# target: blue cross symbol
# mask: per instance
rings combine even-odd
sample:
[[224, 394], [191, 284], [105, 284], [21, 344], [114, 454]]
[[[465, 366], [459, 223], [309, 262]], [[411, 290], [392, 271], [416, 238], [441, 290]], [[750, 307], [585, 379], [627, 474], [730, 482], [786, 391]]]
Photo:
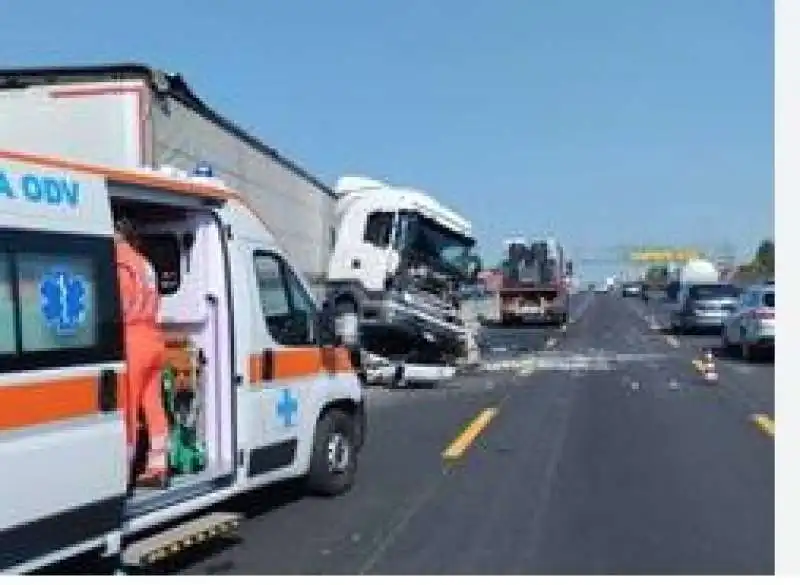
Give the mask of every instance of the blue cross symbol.
[[282, 389], [280, 398], [277, 403], [276, 412], [278, 417], [283, 419], [284, 426], [288, 427], [293, 425], [292, 419], [293, 415], [297, 413], [298, 409], [298, 402], [292, 395], [288, 389]]
[[87, 314], [87, 286], [82, 277], [66, 269], [55, 268], [44, 275], [40, 284], [41, 312], [47, 324], [54, 329], [58, 335], [73, 335], [85, 321]]

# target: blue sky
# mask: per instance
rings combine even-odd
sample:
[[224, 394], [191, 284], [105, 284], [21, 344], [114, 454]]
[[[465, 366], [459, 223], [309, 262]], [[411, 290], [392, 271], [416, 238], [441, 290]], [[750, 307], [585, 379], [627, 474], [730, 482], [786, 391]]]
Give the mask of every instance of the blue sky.
[[616, 246], [647, 244], [719, 246], [725, 243], [746, 254], [773, 231], [773, 8], [768, 0], [505, 0], [462, 2], [451, 0], [275, 0], [227, 2], [162, 0], [129, 2], [32, 0], [13, 3], [4, 10], [0, 60], [3, 66], [138, 61], [180, 73], [207, 102], [330, 183], [340, 174], [361, 173], [425, 189], [471, 218], [486, 256], [497, 256], [506, 235], [554, 234], [579, 254], [610, 255]]

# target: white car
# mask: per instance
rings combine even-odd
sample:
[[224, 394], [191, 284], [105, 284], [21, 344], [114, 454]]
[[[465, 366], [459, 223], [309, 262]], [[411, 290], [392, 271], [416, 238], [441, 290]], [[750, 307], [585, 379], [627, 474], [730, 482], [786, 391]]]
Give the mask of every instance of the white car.
[[774, 284], [750, 286], [741, 295], [737, 306], [733, 313], [725, 320], [721, 334], [723, 347], [728, 350], [733, 349], [740, 350], [743, 358], [749, 360], [753, 358], [755, 350], [774, 350], [775, 298], [775, 291]]

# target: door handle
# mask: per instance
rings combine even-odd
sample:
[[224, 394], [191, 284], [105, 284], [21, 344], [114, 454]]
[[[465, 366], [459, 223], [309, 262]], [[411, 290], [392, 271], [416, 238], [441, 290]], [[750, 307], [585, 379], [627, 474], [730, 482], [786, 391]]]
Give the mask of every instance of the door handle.
[[98, 409], [102, 412], [110, 412], [116, 410], [118, 406], [118, 380], [116, 372], [112, 370], [102, 370], [98, 382]]

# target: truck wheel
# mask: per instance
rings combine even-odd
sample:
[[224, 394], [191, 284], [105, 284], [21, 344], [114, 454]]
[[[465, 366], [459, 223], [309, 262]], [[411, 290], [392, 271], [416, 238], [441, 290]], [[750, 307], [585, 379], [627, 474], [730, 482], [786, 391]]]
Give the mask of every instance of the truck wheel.
[[335, 328], [337, 336], [341, 339], [342, 343], [350, 348], [354, 348], [358, 347], [360, 338], [359, 333], [360, 322], [358, 310], [356, 304], [349, 300], [344, 300], [336, 303], [335, 308]]
[[353, 417], [339, 410], [330, 410], [321, 417], [316, 426], [309, 473], [307, 479], [308, 490], [314, 494], [327, 497], [339, 495], [349, 491], [354, 482], [357, 465], [357, 452], [354, 441], [355, 433]]

